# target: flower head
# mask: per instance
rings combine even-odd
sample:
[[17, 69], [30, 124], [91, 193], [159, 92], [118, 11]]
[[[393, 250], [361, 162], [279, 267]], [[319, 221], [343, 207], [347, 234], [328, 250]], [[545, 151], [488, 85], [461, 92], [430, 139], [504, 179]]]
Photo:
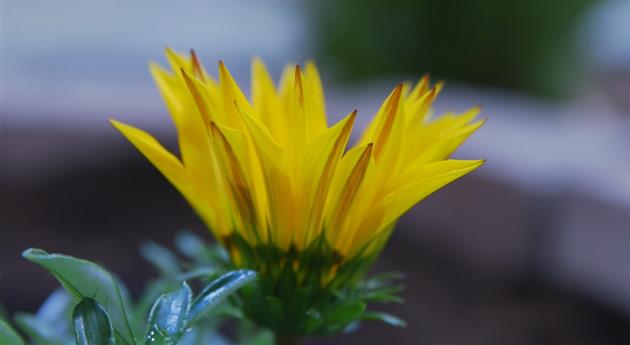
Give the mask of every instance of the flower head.
[[219, 62], [218, 80], [208, 75], [193, 52], [188, 57], [167, 49], [170, 71], [151, 63], [151, 71], [177, 128], [181, 158], [169, 153], [152, 136], [138, 129], [114, 120], [113, 124], [151, 161], [182, 194], [229, 252], [234, 265], [256, 269], [274, 285], [290, 270], [293, 285], [321, 288], [355, 283], [382, 247], [400, 216], [431, 193], [480, 166], [482, 160], [453, 160], [448, 157], [484, 122], [475, 120], [480, 108], [473, 108], [461, 114], [449, 113], [433, 118], [430, 108], [442, 85], [431, 86], [428, 77], [424, 77], [414, 86], [399, 83], [388, 96], [357, 142], [349, 146], [349, 140], [357, 114], [355, 110], [334, 125], [328, 122], [320, 76], [314, 64], [308, 63], [303, 67], [292, 65], [286, 67], [277, 88], [262, 62], [255, 58], [252, 63], [251, 99], [246, 97], [223, 63]]

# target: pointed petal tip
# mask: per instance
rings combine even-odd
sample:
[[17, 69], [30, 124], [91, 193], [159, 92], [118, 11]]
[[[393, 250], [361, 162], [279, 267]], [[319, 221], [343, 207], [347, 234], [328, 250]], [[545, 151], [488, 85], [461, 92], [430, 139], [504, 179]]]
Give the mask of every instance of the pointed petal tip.
[[301, 64], [296, 64], [295, 67], [295, 78], [296, 82], [301, 82], [302, 74], [302, 69], [300, 65]]
[[219, 80], [229, 80], [231, 77], [231, 75], [223, 60], [218, 60], [219, 78]]
[[180, 68], [180, 74], [183, 78], [186, 84], [189, 89], [190, 90], [194, 88], [195, 88], [191, 76], [183, 69], [185, 68]]
[[160, 72], [163, 72], [170, 73], [170, 71], [166, 71], [157, 61], [151, 60], [150, 60], [148, 64], [149, 70], [153, 77], [155, 78], [156, 74]]
[[350, 128], [353, 126], [357, 116], [358, 111], [355, 108], [347, 117], [347, 122], [345, 126], [349, 126]]
[[202, 65], [197, 56], [194, 49], [190, 49], [190, 54], [191, 58], [192, 68], [194, 75], [201, 79], [203, 81], [205, 81], [205, 79]]
[[471, 163], [471, 164], [467, 170], [470, 172], [471, 171], [475, 170], [480, 167], [484, 165], [487, 161], [487, 159], [481, 159], [477, 160], [470, 161]]
[[401, 97], [403, 89], [404, 89], [404, 83], [402, 82], [398, 82], [395, 87], [391, 94], [393, 99], [397, 99]]
[[127, 125], [119, 121], [113, 117], [109, 117], [107, 120], [111, 126], [112, 125], [115, 128], [119, 129], [120, 127], [125, 126]]

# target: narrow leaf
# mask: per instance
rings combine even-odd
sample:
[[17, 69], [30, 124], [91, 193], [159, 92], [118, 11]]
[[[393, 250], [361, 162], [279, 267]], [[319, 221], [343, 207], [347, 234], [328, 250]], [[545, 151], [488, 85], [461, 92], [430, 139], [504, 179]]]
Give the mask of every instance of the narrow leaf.
[[21, 337], [6, 323], [0, 319], [0, 344], [5, 345], [25, 345], [25, 344]]
[[63, 339], [62, 344], [72, 340], [71, 325], [68, 321], [71, 317], [72, 309], [75, 304], [72, 300], [70, 295], [63, 289], [59, 288], [50, 295], [41, 306], [34, 317], [40, 325], [38, 328], [48, 328], [48, 337], [58, 339]]
[[73, 322], [76, 341], [77, 345], [115, 345], [111, 320], [106, 311], [94, 300], [90, 298], [84, 298], [75, 308], [73, 312]]
[[116, 281], [111, 274], [99, 266], [89, 261], [59, 254], [49, 254], [43, 250], [30, 248], [21, 255], [26, 259], [43, 267], [56, 277], [62, 285], [73, 297], [77, 301], [87, 298], [92, 298], [100, 304], [110, 314], [113, 325], [116, 340], [119, 345], [135, 345], [133, 332], [131, 329], [121, 291]]
[[326, 324], [334, 329], [339, 327], [339, 329], [343, 328], [352, 322], [360, 319], [364, 312], [366, 308], [366, 304], [361, 302], [350, 302], [338, 307], [333, 311], [326, 314], [325, 320]]
[[238, 270], [226, 273], [209, 284], [194, 301], [190, 313], [189, 318], [190, 322], [194, 322], [196, 320], [207, 310], [215, 306], [236, 290], [253, 281], [256, 277], [256, 273], [251, 270]]
[[41, 345], [62, 345], [63, 343], [62, 338], [58, 336], [58, 330], [53, 326], [35, 315], [24, 313], [17, 313], [15, 316], [16, 323], [20, 330], [32, 340], [34, 344]]
[[188, 231], [182, 231], [177, 234], [175, 240], [175, 245], [180, 252], [186, 256], [191, 259], [197, 259], [206, 250], [206, 246], [200, 238], [194, 234]]
[[72, 306], [72, 302], [68, 293], [64, 289], [59, 288], [52, 293], [39, 308], [36, 315], [38, 319], [52, 323], [56, 323], [60, 321], [67, 322], [66, 316], [70, 316], [69, 310]]
[[166, 248], [153, 242], [146, 242], [141, 245], [140, 249], [140, 253], [144, 259], [145, 259], [155, 266], [159, 273], [168, 277], [173, 277], [179, 274], [180, 272], [179, 262], [175, 254]]
[[367, 311], [363, 316], [362, 320], [374, 320], [381, 321], [393, 326], [400, 327], [406, 327], [407, 323], [402, 319], [398, 317], [388, 313], [383, 312]]

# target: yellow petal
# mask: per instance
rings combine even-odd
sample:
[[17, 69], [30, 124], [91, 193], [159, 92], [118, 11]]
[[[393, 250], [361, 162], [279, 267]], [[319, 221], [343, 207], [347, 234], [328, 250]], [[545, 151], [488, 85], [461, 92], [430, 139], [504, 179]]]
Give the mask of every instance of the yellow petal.
[[253, 58], [252, 63], [251, 90], [252, 96], [252, 105], [254, 109], [254, 114], [249, 114], [262, 122], [268, 129], [270, 133], [278, 142], [287, 144], [287, 134], [284, 130], [285, 123], [284, 110], [279, 98], [276, 93], [275, 87], [272, 79], [263, 62], [257, 58]]
[[204, 203], [197, 193], [197, 187], [180, 161], [160, 145], [154, 137], [141, 130], [118, 121], [111, 119], [111, 124], [121, 132], [177, 189], [183, 195], [209, 226], [214, 229], [214, 222], [212, 209], [205, 207]]
[[209, 128], [209, 124], [213, 121], [212, 116], [211, 118], [209, 107], [203, 95], [197, 86], [195, 81], [182, 69], [181, 72], [186, 85], [187, 86], [200, 113], [201, 114], [207, 129]]
[[311, 143], [304, 158], [304, 169], [305, 187], [304, 200], [302, 209], [306, 211], [304, 215], [304, 221], [305, 225], [303, 228], [304, 236], [301, 231], [298, 237], [298, 243], [303, 246], [310, 242], [320, 234], [323, 226], [323, 214], [329, 189], [338, 164], [341, 158], [349, 139], [354, 122], [356, 118], [357, 111], [355, 110], [328, 130], [322, 134]]
[[398, 110], [403, 87], [402, 83], [399, 83], [394, 89], [383, 103], [371, 123], [364, 132], [359, 142], [360, 147], [370, 142], [375, 142], [375, 155], [377, 158], [382, 149], [384, 144], [388, 138]]
[[416, 204], [435, 191], [458, 178], [468, 173], [482, 165], [486, 161], [480, 160], [446, 160], [426, 165], [416, 172], [416, 179], [387, 195], [384, 201], [385, 214], [381, 225], [385, 226], [394, 221]]
[[315, 103], [321, 106], [321, 110], [326, 118], [326, 113], [325, 106], [325, 98], [321, 79], [320, 74], [314, 62], [312, 61], [308, 61], [305, 66], [304, 75], [306, 79], [315, 101]]
[[223, 111], [226, 117], [226, 125], [227, 125], [233, 128], [241, 129], [242, 127], [240, 119], [240, 115], [236, 106], [236, 104], [249, 114], [253, 114], [253, 109], [229, 71], [221, 60], [219, 63], [219, 83], [222, 102], [223, 100]]
[[193, 71], [193, 66], [191, 60], [185, 55], [174, 50], [169, 47], [165, 48], [167, 60], [173, 72], [176, 73], [181, 69], [185, 69], [187, 72], [192, 73]]
[[[341, 234], [343, 222], [348, 220], [347, 217], [358, 190], [365, 175], [372, 153], [373, 144], [369, 144], [360, 151], [360, 155], [356, 161], [339, 195], [335, 201], [333, 201], [335, 205], [332, 210], [332, 215], [328, 224], [327, 225], [327, 229], [334, 233], [330, 234], [332, 243], [337, 243], [339, 239], [343, 242], [345, 234]], [[336, 248], [336, 244], [332, 245]]]
[[198, 78], [202, 81], [205, 82], [207, 79], [207, 75], [203, 67], [198, 59], [196, 54], [194, 50], [192, 48], [190, 51], [191, 59], [191, 63], [192, 67], [193, 75]]
[[194, 188], [188, 175], [181, 162], [174, 156], [160, 145], [154, 137], [141, 130], [113, 119], [109, 122], [116, 128], [154, 165], [158, 168], [163, 175], [185, 195], [190, 196], [194, 196]]

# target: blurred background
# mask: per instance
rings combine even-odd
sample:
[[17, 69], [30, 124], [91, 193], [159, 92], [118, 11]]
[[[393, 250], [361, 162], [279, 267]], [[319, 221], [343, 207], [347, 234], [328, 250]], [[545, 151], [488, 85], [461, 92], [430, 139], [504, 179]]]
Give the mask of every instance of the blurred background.
[[183, 199], [149, 163], [106, 122], [110, 116], [149, 130], [175, 151], [175, 132], [147, 69], [148, 60], [164, 62], [163, 49], [167, 45], [184, 52], [193, 47], [210, 72], [222, 58], [242, 85], [249, 85], [249, 61], [254, 54], [263, 58], [277, 78], [284, 63], [312, 58], [321, 66], [330, 115], [336, 120], [356, 107], [363, 126], [393, 86], [401, 80], [415, 81], [425, 72], [448, 82], [436, 105], [437, 111], [461, 111], [480, 103], [489, 122], [458, 152], [457, 157], [489, 159], [483, 168], [434, 194], [404, 217], [375, 270], [393, 269], [407, 272], [405, 303], [387, 308], [409, 321], [405, 330], [372, 323], [352, 335], [317, 342], [325, 344], [630, 344], [630, 58], [630, 1], [614, 0], [415, 0], [190, 1], [178, 3], [116, 0], [96, 2], [2, 0], [1, 13], [0, 202], [0, 301], [10, 311], [33, 311], [57, 285], [45, 272], [20, 258], [21, 250], [33, 246], [99, 261], [120, 276], [136, 294], [146, 279], [156, 275], [137, 253], [138, 246], [148, 238], [169, 246], [177, 230], [185, 228], [209, 239], [209, 235]]

